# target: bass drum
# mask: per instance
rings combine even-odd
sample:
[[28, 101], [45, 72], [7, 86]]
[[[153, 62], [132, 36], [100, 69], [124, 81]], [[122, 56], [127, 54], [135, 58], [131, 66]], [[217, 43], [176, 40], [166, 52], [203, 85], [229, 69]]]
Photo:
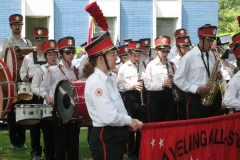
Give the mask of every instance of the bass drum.
[[58, 84], [55, 91], [55, 102], [56, 110], [57, 114], [61, 120], [65, 123], [69, 122], [70, 120], [81, 121], [87, 121], [91, 120], [89, 116], [85, 102], [84, 94], [85, 82], [83, 81], [73, 81], [63, 80], [58, 83]]
[[2, 112], [2, 116], [0, 117], [5, 117], [7, 114], [11, 109], [12, 105], [14, 101], [14, 83], [10, 72], [8, 68], [5, 63], [1, 60], [0, 61], [0, 83], [2, 91], [3, 98], [2, 105], [3, 103]]
[[18, 82], [21, 80], [19, 72], [24, 58], [24, 57], [31, 52], [33, 52], [34, 49], [31, 47], [8, 47], [5, 51], [5, 55], [4, 60], [7, 66], [8, 66], [12, 76], [13, 80], [13, 81]]

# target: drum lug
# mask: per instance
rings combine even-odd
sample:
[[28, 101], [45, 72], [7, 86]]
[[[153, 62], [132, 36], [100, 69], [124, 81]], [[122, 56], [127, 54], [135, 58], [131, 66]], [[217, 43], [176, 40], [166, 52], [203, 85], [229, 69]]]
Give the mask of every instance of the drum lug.
[[25, 110], [23, 110], [23, 114], [25, 115]]

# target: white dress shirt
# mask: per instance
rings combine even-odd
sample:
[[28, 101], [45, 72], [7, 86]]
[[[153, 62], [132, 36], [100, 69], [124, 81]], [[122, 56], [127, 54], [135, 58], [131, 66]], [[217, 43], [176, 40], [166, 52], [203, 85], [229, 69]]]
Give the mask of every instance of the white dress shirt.
[[[209, 79], [206, 69], [201, 57], [202, 54], [198, 47], [196, 46], [183, 57], [181, 61], [181, 64], [175, 73], [174, 79], [174, 83], [182, 90], [186, 92], [196, 93], [197, 88], [206, 86], [207, 83]], [[209, 53], [209, 69], [211, 75], [215, 62], [215, 57], [211, 51]], [[207, 53], [203, 52], [204, 58], [204, 59], [207, 66], [207, 61], [206, 54]]]
[[160, 63], [160, 59], [157, 55], [157, 57], [149, 63], [146, 69], [144, 79], [144, 84], [146, 89], [152, 91], [156, 91], [163, 90], [162, 85], [164, 81], [164, 80], [168, 78], [168, 71], [172, 74], [173, 74], [172, 66], [171, 66], [169, 62], [168, 63], [169, 68], [167, 71], [167, 69], [166, 65], [162, 65], [161, 61]]
[[227, 107], [234, 108], [239, 111], [240, 111], [240, 82], [239, 84], [240, 78], [240, 71], [238, 71], [230, 80], [227, 86], [227, 89], [226, 89], [224, 97], [223, 102]]
[[[48, 94], [49, 96], [50, 90], [53, 93], [55, 93], [55, 90], [58, 83], [62, 80], [67, 80], [65, 79], [72, 80], [77, 80], [77, 78], [74, 71], [74, 68], [71, 64], [71, 66], [68, 70], [65, 66], [61, 60], [58, 65], [55, 66], [51, 66], [48, 70], [48, 71], [43, 80], [40, 86], [40, 94], [44, 99], [44, 95]], [[64, 74], [62, 72], [59, 68], [59, 65], [61, 65], [61, 69], [63, 70]]]
[[94, 73], [90, 75], [86, 82], [84, 94], [88, 112], [92, 120], [93, 126], [96, 127], [101, 127], [109, 125], [110, 126], [130, 126], [132, 122], [131, 118], [128, 114], [125, 108], [122, 100], [117, 88], [116, 83], [113, 77], [107, 75], [97, 68], [95, 68]]
[[182, 57], [178, 54], [177, 55], [169, 61], [173, 62], [176, 67], [176, 70], [178, 68], [181, 62]]
[[[129, 60], [126, 62], [119, 68], [118, 75], [117, 83], [118, 89], [122, 91], [133, 90], [133, 86], [135, 85], [139, 78], [137, 73], [137, 69], [135, 65]], [[141, 61], [140, 60], [139, 69], [140, 77], [144, 77], [145, 68]]]
[[167, 57], [170, 61], [180, 53], [178, 51], [176, 45], [175, 45], [171, 48], [170, 52]]
[[6, 38], [0, 42], [0, 59], [3, 59], [4, 57], [6, 48], [16, 46], [22, 47], [23, 46], [30, 46], [28, 47], [32, 46], [31, 42], [29, 40], [22, 37], [20, 37], [17, 41], [13, 36], [9, 36], [11, 37]]
[[[31, 53], [30, 53], [24, 57], [21, 67], [20, 72], [20, 76], [23, 81], [24, 75], [25, 77], [28, 73], [29, 78], [32, 78], [36, 70], [40, 65], [41, 64], [34, 64], [33, 53], [32, 51]], [[44, 54], [41, 55], [43, 56], [38, 56], [37, 54], [37, 61], [46, 61], [45, 56], [44, 58]]]
[[146, 65], [150, 62], [148, 54], [145, 55], [143, 54], [142, 53], [140, 61], [144, 61]]

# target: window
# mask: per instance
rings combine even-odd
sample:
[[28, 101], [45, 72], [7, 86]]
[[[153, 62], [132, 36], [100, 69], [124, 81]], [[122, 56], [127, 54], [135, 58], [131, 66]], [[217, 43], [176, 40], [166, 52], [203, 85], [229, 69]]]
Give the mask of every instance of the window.
[[159, 35], [169, 36], [171, 39], [171, 45], [172, 47], [175, 43], [174, 33], [176, 29], [176, 18], [157, 18], [157, 33], [156, 37], [161, 36]]
[[26, 17], [26, 23], [25, 21], [26, 29], [25, 27], [26, 31], [25, 29], [26, 36], [32, 43], [33, 47], [34, 46], [33, 33], [34, 28], [38, 27], [42, 27], [49, 28], [48, 23], [48, 21], [49, 17]]
[[[116, 17], [106, 17], [109, 27], [109, 28], [108, 30], [111, 36], [113, 43], [115, 39], [115, 29]], [[95, 24], [96, 28], [95, 29], [95, 33], [93, 33], [93, 37], [101, 35], [103, 31], [102, 30], [101, 28], [96, 25], [96, 22]]]

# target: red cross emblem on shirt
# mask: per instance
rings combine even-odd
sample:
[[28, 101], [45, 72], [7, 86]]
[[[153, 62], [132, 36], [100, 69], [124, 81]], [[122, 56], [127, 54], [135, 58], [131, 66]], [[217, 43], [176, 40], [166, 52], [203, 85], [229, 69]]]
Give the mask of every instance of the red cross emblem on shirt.
[[103, 92], [102, 93], [102, 89], [98, 88], [95, 92], [95, 93], [97, 96], [101, 96]]

